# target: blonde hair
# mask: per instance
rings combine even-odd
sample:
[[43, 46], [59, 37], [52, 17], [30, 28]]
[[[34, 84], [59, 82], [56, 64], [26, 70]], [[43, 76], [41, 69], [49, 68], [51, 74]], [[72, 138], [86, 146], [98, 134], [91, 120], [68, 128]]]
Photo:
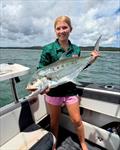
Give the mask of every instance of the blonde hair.
[[68, 24], [71, 30], [72, 30], [71, 19], [67, 16], [61, 16], [57, 17], [54, 23], [54, 28], [56, 28], [57, 23], [62, 21]]

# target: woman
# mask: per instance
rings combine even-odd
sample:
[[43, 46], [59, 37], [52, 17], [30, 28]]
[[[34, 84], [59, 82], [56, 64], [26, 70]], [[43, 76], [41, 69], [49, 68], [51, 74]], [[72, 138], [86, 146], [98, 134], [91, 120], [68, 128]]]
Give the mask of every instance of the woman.
[[[59, 119], [61, 109], [61, 105], [64, 103], [66, 106], [70, 117], [75, 127], [81, 146], [83, 150], [88, 150], [87, 146], [85, 142], [84, 129], [82, 121], [80, 114], [79, 103], [79, 99], [80, 99], [77, 95], [77, 91], [75, 90], [75, 86], [74, 84], [70, 82], [59, 86], [48, 91], [47, 90], [46, 100], [48, 107], [50, 115], [51, 130], [54, 135], [55, 135], [56, 139], [58, 135]], [[80, 56], [80, 51], [81, 51], [79, 47], [71, 43], [69, 39], [69, 36], [72, 30], [72, 27], [70, 18], [66, 16], [60, 16], [55, 20], [54, 27], [57, 38], [55, 41], [49, 44], [44, 46], [43, 49], [42, 54], [40, 59], [38, 68], [41, 68], [52, 63], [56, 61], [61, 57], [64, 52], [66, 52], [66, 57], [76, 57]], [[99, 56], [98, 52], [94, 50], [92, 53], [93, 57], [97, 57]]]

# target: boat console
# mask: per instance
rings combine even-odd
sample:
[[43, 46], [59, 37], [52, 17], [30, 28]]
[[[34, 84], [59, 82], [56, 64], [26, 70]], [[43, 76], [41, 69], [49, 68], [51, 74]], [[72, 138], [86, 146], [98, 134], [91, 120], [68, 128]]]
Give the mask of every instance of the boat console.
[[42, 102], [44, 99], [44, 97], [41, 97], [41, 103], [37, 97], [31, 100], [22, 98], [24, 99], [22, 101], [18, 99], [16, 87], [16, 79], [28, 73], [29, 72], [29, 68], [19, 64], [0, 64], [0, 81], [9, 80], [10, 80], [13, 94], [15, 99], [14, 103], [8, 105], [4, 107], [0, 108], [0, 149], [3, 150], [9, 150], [7, 149], [16, 150], [43, 150], [51, 150], [55, 143], [55, 139], [54, 135], [50, 132], [44, 129], [36, 123], [39, 121], [48, 114], [47, 113], [44, 102], [42, 106]]
[[0, 81], [9, 80], [11, 85], [12, 91], [14, 98], [15, 101], [18, 102], [18, 97], [16, 89], [16, 81], [19, 80], [19, 77], [24, 75], [28, 73], [29, 72], [29, 68], [19, 64], [0, 64]]

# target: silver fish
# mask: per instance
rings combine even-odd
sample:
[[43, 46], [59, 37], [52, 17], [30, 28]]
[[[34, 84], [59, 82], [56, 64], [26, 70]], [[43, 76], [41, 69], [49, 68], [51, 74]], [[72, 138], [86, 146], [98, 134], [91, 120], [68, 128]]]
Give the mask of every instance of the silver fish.
[[[93, 63], [95, 58], [94, 58], [91, 56], [87, 57], [81, 57], [73, 58], [75, 57], [67, 58], [62, 58], [59, 60], [45, 67], [36, 71], [31, 80], [28, 84], [26, 89], [31, 90], [36, 90], [31, 95], [31, 96], [39, 94], [43, 92], [47, 87], [51, 88], [56, 87], [60, 85], [68, 82], [72, 82], [77, 84], [76, 81], [77, 76], [79, 75], [81, 71], [85, 70], [87, 68]], [[99, 42], [101, 38], [101, 36], [100, 36], [97, 41], [94, 48], [95, 50], [99, 50]]]

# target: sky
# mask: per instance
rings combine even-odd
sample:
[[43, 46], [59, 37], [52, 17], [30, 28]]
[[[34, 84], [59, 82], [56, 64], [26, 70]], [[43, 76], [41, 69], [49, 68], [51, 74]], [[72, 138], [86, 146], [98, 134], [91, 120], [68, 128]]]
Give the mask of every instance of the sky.
[[56, 37], [54, 30], [54, 23], [55, 19], [59, 16], [68, 16], [71, 18], [72, 24], [73, 29], [70, 35], [71, 42], [77, 45], [82, 46], [94, 46], [97, 39], [101, 34], [102, 36], [100, 46], [109, 47], [120, 47], [120, 4], [119, 0], [59, 0], [61, 1], [55, 0], [0, 0], [0, 47], [14, 47], [19, 46], [23, 47], [30, 46], [42, 46], [49, 43], [55, 41]]

